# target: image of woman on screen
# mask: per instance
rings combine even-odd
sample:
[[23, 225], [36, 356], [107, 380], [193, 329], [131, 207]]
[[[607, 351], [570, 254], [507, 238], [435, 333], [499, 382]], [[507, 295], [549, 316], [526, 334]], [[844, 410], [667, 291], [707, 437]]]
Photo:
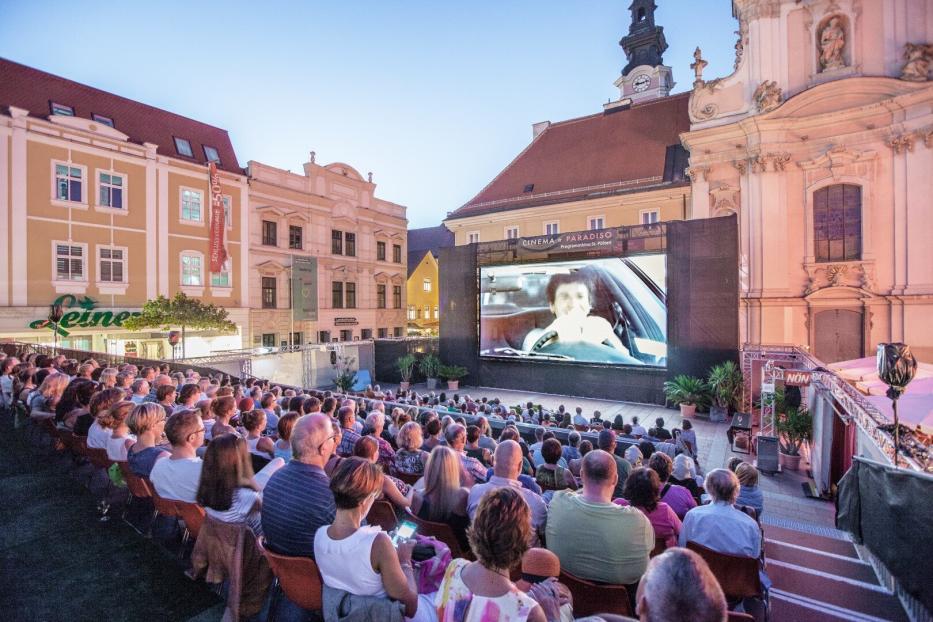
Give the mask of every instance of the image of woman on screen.
[[629, 351], [615, 333], [609, 322], [604, 318], [597, 315], [591, 315], [595, 294], [593, 285], [586, 275], [577, 272], [552, 274], [546, 289], [547, 301], [555, 318], [552, 323], [545, 328], [542, 339], [552, 332], [557, 333], [544, 343], [564, 343], [568, 344], [581, 343], [610, 347], [627, 356], [631, 356]]

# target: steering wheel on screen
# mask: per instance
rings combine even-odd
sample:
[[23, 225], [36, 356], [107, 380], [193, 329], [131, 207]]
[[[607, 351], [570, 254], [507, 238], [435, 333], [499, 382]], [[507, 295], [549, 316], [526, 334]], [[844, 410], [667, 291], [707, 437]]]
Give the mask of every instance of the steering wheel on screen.
[[558, 337], [558, 332], [554, 330], [545, 331], [534, 343], [529, 350], [533, 352], [538, 350], [546, 345], [551, 341]]

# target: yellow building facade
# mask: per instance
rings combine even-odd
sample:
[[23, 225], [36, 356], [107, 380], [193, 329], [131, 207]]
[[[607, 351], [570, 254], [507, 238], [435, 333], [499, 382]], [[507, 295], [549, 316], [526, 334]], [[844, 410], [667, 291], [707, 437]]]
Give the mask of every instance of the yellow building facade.
[[439, 326], [439, 277], [438, 261], [430, 251], [426, 251], [414, 270], [409, 275], [407, 281], [407, 321], [410, 333], [421, 334], [436, 334]]
[[[163, 332], [130, 333], [121, 323], [157, 295], [171, 296], [180, 291], [226, 308], [232, 321], [242, 326], [248, 317], [247, 240], [247, 177], [239, 169], [226, 131], [6, 61], [0, 65], [0, 134], [0, 336], [50, 344], [54, 338], [51, 328], [40, 325], [53, 303], [63, 304], [65, 315], [60, 323], [59, 344], [82, 349], [165, 358], [170, 351]], [[208, 156], [217, 161], [227, 220], [225, 245], [229, 257], [221, 273], [210, 273]], [[187, 343], [187, 355], [194, 356], [213, 350], [242, 347], [242, 335], [192, 334]], [[154, 142], [154, 131], [141, 128], [160, 124], [161, 145]]]

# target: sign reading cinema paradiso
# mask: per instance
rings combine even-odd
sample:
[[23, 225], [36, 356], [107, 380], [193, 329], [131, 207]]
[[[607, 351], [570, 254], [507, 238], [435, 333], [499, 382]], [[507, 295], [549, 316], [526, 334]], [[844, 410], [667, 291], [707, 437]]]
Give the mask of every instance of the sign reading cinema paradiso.
[[526, 257], [541, 254], [550, 254], [579, 253], [593, 256], [612, 255], [622, 253], [624, 240], [618, 229], [599, 229], [601, 230], [584, 231], [527, 237], [517, 239], [519, 254]]
[[86, 296], [79, 298], [69, 293], [58, 297], [52, 305], [61, 305], [65, 311], [57, 326], [50, 322], [47, 318], [37, 319], [28, 324], [29, 328], [36, 330], [50, 330], [57, 333], [63, 337], [68, 337], [71, 333], [66, 329], [83, 328], [122, 328], [123, 322], [131, 317], [140, 315], [140, 311], [118, 311], [114, 309], [99, 309], [95, 300]]

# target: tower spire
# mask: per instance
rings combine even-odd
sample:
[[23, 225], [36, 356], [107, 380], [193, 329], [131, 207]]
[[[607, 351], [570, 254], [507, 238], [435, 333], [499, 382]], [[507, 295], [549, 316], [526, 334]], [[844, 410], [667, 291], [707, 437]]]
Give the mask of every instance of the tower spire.
[[622, 70], [622, 76], [614, 83], [620, 90], [621, 99], [643, 100], [666, 96], [674, 85], [670, 67], [664, 66], [662, 55], [668, 46], [663, 33], [663, 27], [656, 25], [655, 14], [657, 7], [654, 0], [633, 0], [630, 5], [631, 21], [627, 34], [619, 42], [625, 53], [628, 62]]

